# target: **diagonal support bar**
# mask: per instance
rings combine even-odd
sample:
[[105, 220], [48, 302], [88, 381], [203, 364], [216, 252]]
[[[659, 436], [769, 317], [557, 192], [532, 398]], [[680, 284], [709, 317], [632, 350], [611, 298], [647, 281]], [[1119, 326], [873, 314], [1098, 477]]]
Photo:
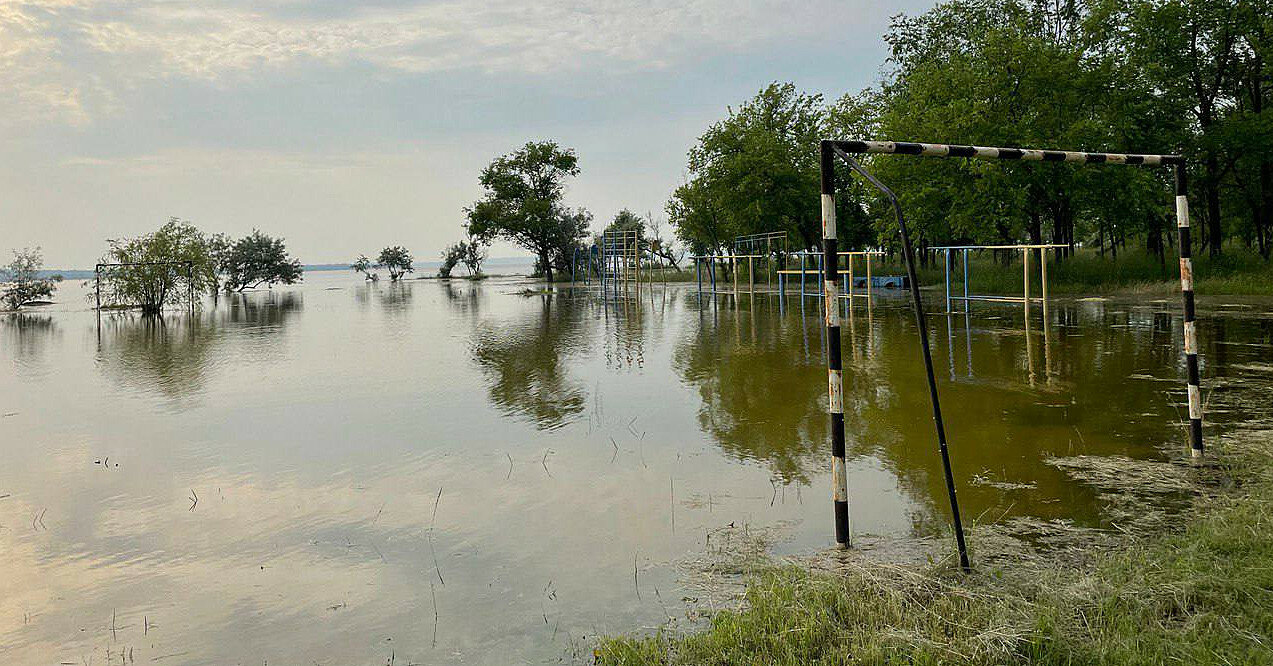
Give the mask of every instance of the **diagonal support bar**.
[[[822, 161], [823, 198], [825, 208], [827, 184], [831, 178], [833, 166], [832, 155], [839, 155], [851, 168], [884, 194], [889, 200], [896, 214], [903, 247], [914, 311], [928, 383], [941, 460], [951, 508], [959, 558], [961, 567], [966, 570], [970, 568], [965, 538], [950, 461], [946, 436], [934, 372], [925, 316], [915, 267], [914, 254], [904, 216], [898, 198], [891, 190], [867, 171], [847, 152], [831, 141], [823, 141], [821, 145]], [[838, 351], [838, 335], [834, 344]], [[828, 279], [832, 274], [828, 270]]]

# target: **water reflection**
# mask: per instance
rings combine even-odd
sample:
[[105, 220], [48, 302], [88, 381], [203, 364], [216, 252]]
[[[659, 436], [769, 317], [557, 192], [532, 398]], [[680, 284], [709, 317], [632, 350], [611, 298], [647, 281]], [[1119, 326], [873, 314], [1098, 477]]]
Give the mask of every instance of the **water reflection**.
[[541, 429], [553, 429], [563, 426], [583, 411], [587, 403], [587, 393], [582, 383], [572, 377], [568, 361], [584, 349], [587, 331], [583, 324], [583, 308], [570, 300], [558, 300], [552, 295], [543, 294], [526, 298], [536, 303], [513, 322], [487, 323], [475, 332], [471, 348], [472, 357], [485, 372], [490, 400], [506, 414], [528, 417]]
[[809, 355], [789, 342], [796, 336], [807, 338], [811, 327], [820, 326], [820, 317], [800, 317], [798, 312], [778, 321], [768, 316], [757, 318], [753, 307], [731, 308], [729, 303], [713, 310], [717, 317], [701, 329], [688, 329], [674, 351], [674, 365], [683, 381], [695, 387], [702, 402], [697, 411], [700, 426], [723, 451], [736, 458], [764, 461], [782, 481], [807, 483], [811, 464], [821, 467], [821, 459], [813, 454], [823, 448], [828, 425], [825, 409], [825, 381], [818, 380], [826, 371], [820, 368], [821, 357]]
[[198, 319], [185, 315], [144, 316], [133, 314], [116, 314], [102, 318], [99, 326], [98, 367], [119, 384], [134, 391], [158, 393], [174, 407], [181, 407], [203, 390], [209, 367], [213, 360], [213, 348], [216, 343], [215, 327], [206, 325]]
[[187, 407], [204, 389], [214, 367], [251, 359], [268, 361], [276, 356], [281, 330], [303, 307], [303, 294], [271, 291], [226, 296], [211, 310], [195, 314], [169, 314], [149, 317], [130, 312], [114, 313], [98, 317], [96, 324], [98, 367], [119, 384], [134, 391], [162, 395], [171, 408]]
[[[47, 319], [0, 319], [0, 495], [0, 548], [6, 593], [0, 596], [0, 661], [7, 663], [113, 663], [122, 648], [136, 648], [136, 663], [532, 663], [586, 658], [589, 640], [599, 632], [633, 631], [685, 613], [676, 596], [678, 563], [702, 558], [706, 536], [782, 525], [781, 553], [805, 553], [830, 545], [824, 334], [819, 300], [745, 295], [695, 298], [692, 289], [641, 289], [640, 298], [604, 304], [586, 292], [526, 295], [511, 281], [351, 285], [350, 274], [315, 275], [299, 287], [234, 297], [192, 318], [104, 317], [99, 347], [92, 313], [60, 312]], [[967, 514], [982, 521], [1055, 518], [1093, 526], [1111, 521], [1100, 496], [1044, 461], [1049, 457], [1085, 454], [1158, 458], [1184, 442], [1176, 411], [1183, 407], [1180, 322], [1170, 304], [1066, 301], [1049, 309], [1050, 335], [1035, 310], [1029, 337], [1019, 309], [986, 307], [952, 320], [934, 316], [933, 339], [957, 485]], [[921, 358], [907, 301], [882, 296], [845, 310], [842, 328], [850, 488], [855, 532], [907, 538], [949, 528]], [[1199, 322], [1211, 427], [1273, 410], [1273, 403], [1244, 404], [1236, 390], [1273, 384], [1273, 318], [1266, 309], [1204, 314]]]
[[17, 314], [0, 315], [0, 348], [6, 348], [21, 372], [38, 372], [46, 359], [49, 349], [56, 345], [61, 336], [61, 330], [52, 316], [43, 314], [15, 313]]

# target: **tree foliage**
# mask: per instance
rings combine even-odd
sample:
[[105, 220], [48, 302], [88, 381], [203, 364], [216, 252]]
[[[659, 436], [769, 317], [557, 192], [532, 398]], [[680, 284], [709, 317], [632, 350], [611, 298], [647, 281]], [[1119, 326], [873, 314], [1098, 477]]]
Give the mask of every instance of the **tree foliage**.
[[570, 258], [580, 239], [586, 237], [591, 215], [582, 209], [572, 210], [563, 204], [567, 179], [579, 174], [578, 160], [574, 151], [549, 141], [528, 143], [521, 149], [495, 159], [482, 171], [479, 180], [485, 191], [484, 197], [466, 210], [468, 234], [486, 243], [495, 238], [510, 240], [535, 254], [537, 268], [551, 283], [555, 269], [568, 268]]
[[55, 279], [39, 277], [39, 273], [44, 261], [39, 247], [33, 249], [13, 250], [13, 259], [8, 265], [0, 268], [0, 279], [4, 280], [0, 287], [0, 300], [8, 310], [16, 310], [29, 303], [51, 297], [56, 287]]
[[273, 238], [255, 229], [251, 234], [233, 243], [224, 262], [225, 290], [239, 292], [262, 285], [293, 284], [301, 280], [303, 272], [299, 261], [288, 256], [283, 238]]
[[350, 267], [354, 272], [363, 274], [366, 280], [375, 280], [379, 277], [371, 271], [375, 266], [370, 258], [365, 255], [360, 255]]
[[191, 305], [190, 300], [215, 288], [218, 268], [206, 236], [192, 224], [174, 217], [156, 231], [136, 238], [108, 240], [108, 250], [101, 263], [124, 265], [104, 267], [100, 275], [103, 304], [125, 307], [138, 307], [146, 315], [156, 315], [169, 305]]
[[393, 246], [382, 249], [377, 258], [376, 266], [386, 268], [389, 272], [391, 281], [396, 282], [409, 273], [414, 271], [412, 256], [406, 248], [401, 246]]
[[[1029, 0], [948, 0], [921, 14], [896, 16], [885, 37], [890, 52], [881, 83], [830, 102], [776, 82], [708, 128], [688, 154], [688, 178], [669, 200], [666, 211], [679, 239], [695, 253], [724, 251], [736, 235], [785, 230], [796, 246], [813, 247], [819, 241], [817, 138], [838, 137], [1139, 153], [1180, 153], [1189, 158], [1192, 207], [1203, 245], [1217, 255], [1226, 241], [1237, 241], [1268, 256], [1273, 246], [1273, 119], [1268, 108], [1272, 83], [1273, 0], [1095, 0], [1060, 2]], [[1161, 169], [1081, 169], [1068, 164], [914, 159], [862, 155], [862, 160], [899, 194], [921, 244], [1047, 242], [1069, 245], [1089, 244], [1115, 253], [1131, 239], [1142, 239], [1147, 250], [1162, 256], [1173, 235], [1170, 173]], [[895, 245], [894, 221], [878, 196], [843, 173], [837, 175], [837, 216], [842, 242], [851, 247]]]

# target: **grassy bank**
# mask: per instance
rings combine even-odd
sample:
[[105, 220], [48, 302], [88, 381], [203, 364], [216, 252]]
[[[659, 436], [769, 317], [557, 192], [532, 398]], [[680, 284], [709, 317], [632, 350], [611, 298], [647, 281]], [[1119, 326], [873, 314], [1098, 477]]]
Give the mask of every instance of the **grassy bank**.
[[1196, 472], [1208, 478], [1182, 529], [1133, 538], [1081, 565], [1072, 566], [1052, 560], [999, 560], [997, 565], [982, 563], [967, 576], [943, 567], [906, 567], [861, 563], [838, 573], [812, 572], [806, 567], [760, 565], [753, 571], [741, 609], [718, 613], [705, 630], [692, 634], [610, 638], [598, 645], [598, 664], [840, 664], [857, 663], [960, 664], [1047, 664], [1273, 664], [1273, 657], [1273, 430], [1247, 430], [1226, 438], [1221, 467]]

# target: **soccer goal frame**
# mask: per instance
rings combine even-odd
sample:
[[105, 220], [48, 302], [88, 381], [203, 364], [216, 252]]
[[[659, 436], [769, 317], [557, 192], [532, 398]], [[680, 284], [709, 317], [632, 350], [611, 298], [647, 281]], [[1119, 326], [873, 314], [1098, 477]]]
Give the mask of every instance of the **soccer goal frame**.
[[825, 319], [827, 330], [828, 405], [832, 454], [833, 497], [836, 541], [842, 548], [849, 545], [848, 495], [845, 454], [842, 375], [837, 286], [838, 276], [838, 246], [835, 213], [835, 165], [837, 157], [889, 199], [898, 223], [910, 285], [912, 303], [926, 371], [937, 439], [953, 520], [960, 565], [967, 570], [969, 562], [935, 378], [922, 300], [916, 275], [913, 250], [902, 209], [895, 194], [854, 159], [854, 155], [879, 154], [1068, 163], [1087, 165], [1133, 165], [1174, 167], [1175, 194], [1179, 247], [1191, 452], [1195, 458], [1203, 455], [1202, 417], [1188, 205], [1186, 161], [1182, 156], [1102, 153], [908, 142], [848, 140], [822, 140], [819, 147], [824, 264]]
[[101, 306], [101, 273], [104, 268], [111, 268], [149, 266], [186, 266], [188, 299], [190, 311], [194, 312], [195, 307], [194, 290], [194, 262], [190, 260], [182, 261], [154, 262], [130, 262], [98, 263], [95, 267], [95, 310], [100, 318]]

